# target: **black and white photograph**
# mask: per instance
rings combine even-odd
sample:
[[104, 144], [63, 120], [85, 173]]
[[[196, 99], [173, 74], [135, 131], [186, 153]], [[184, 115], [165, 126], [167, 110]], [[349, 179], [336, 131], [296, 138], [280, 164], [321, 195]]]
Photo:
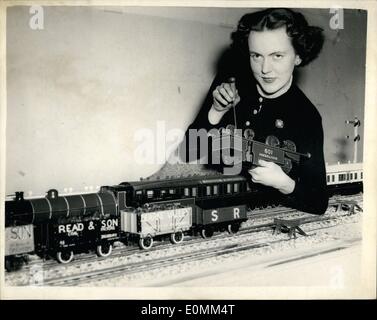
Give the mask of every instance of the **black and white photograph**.
[[267, 2], [230, 1], [184, 4], [169, 2], [104, 2], [5, 1], [1, 9], [1, 195], [1, 299], [98, 299], [102, 298], [147, 299], [376, 299], [376, 291], [375, 140], [376, 65], [375, 22], [376, 6], [367, 1], [334, 3], [318, 1], [299, 8], [297, 2], [283, 2], [266, 8]]

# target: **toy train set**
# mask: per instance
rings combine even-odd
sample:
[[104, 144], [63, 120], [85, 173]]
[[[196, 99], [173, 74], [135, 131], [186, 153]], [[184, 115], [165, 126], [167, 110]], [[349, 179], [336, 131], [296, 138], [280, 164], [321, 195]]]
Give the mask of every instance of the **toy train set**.
[[[110, 255], [114, 241], [121, 241], [128, 245], [137, 242], [142, 249], [151, 249], [154, 239], [170, 238], [171, 243], [181, 243], [185, 234], [199, 234], [203, 237], [211, 237], [215, 231], [237, 232], [242, 222], [247, 221], [247, 209], [251, 207], [261, 207], [272, 204], [273, 200], [242, 176], [213, 176], [201, 177], [194, 177], [152, 181], [148, 180], [126, 183], [114, 186], [104, 186], [96, 193], [60, 196], [56, 190], [49, 190], [45, 198], [31, 199], [24, 199], [22, 191], [17, 193], [15, 199], [5, 203], [6, 232], [5, 261], [6, 269], [10, 271], [18, 267], [26, 254], [35, 253], [42, 257], [53, 256], [61, 263], [68, 263], [73, 259], [74, 253], [94, 250], [102, 257]], [[327, 177], [329, 193], [355, 193], [362, 190], [362, 164], [341, 164], [328, 167]]]
[[[169, 238], [174, 245], [183, 241], [185, 234], [196, 235], [200, 234], [203, 238], [210, 237], [217, 231], [238, 232], [242, 222], [246, 221], [248, 209], [278, 204], [280, 200], [278, 194], [275, 195], [241, 175], [212, 175], [158, 180], [145, 180], [133, 182], [126, 182], [113, 186], [102, 186], [98, 192], [72, 195], [60, 195], [56, 189], [50, 189], [45, 197], [24, 199], [23, 192], [16, 192], [14, 199], [5, 202], [5, 266], [8, 271], [17, 269], [29, 254], [34, 253], [42, 257], [54, 256], [59, 263], [68, 263], [74, 258], [74, 253], [96, 251], [98, 256], [105, 257], [111, 254], [114, 242], [120, 241], [128, 245], [138, 243], [141, 249], [151, 249], [154, 241]], [[292, 162], [298, 163], [301, 159], [310, 156], [297, 153], [294, 144], [289, 141], [285, 142], [282, 148], [278, 147], [271, 136], [265, 144], [249, 139], [242, 139], [243, 147], [242, 164], [255, 165], [258, 159], [267, 155], [287, 172], [292, 168]], [[329, 195], [337, 193], [356, 193], [362, 191], [363, 172], [361, 164], [351, 164], [327, 166], [327, 182]]]

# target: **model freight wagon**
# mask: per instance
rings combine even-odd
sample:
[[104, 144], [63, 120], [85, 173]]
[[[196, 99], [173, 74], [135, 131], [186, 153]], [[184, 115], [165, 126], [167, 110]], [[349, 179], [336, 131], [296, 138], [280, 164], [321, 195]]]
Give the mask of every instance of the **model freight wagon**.
[[165, 236], [169, 236], [172, 243], [176, 244], [182, 242], [186, 231], [190, 230], [192, 226], [192, 216], [194, 205], [194, 199], [186, 199], [181, 201], [167, 202], [157, 202], [150, 206], [145, 206], [136, 210], [123, 210], [120, 212], [121, 220], [121, 230], [127, 234], [129, 239], [138, 240], [139, 244], [142, 249], [148, 249], [152, 247], [154, 238], [160, 238]]

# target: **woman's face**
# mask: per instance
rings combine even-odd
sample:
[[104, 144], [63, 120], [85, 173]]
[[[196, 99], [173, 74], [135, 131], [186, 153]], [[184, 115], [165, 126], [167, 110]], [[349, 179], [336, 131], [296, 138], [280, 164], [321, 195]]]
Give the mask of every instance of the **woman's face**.
[[280, 28], [272, 30], [256, 31], [251, 31], [248, 38], [248, 42], [250, 55], [250, 63], [255, 79], [256, 79], [260, 89], [267, 95], [279, 96], [280, 92], [284, 93], [289, 85], [294, 67], [302, 61], [295, 52], [290, 39], [287, 34], [285, 26]]

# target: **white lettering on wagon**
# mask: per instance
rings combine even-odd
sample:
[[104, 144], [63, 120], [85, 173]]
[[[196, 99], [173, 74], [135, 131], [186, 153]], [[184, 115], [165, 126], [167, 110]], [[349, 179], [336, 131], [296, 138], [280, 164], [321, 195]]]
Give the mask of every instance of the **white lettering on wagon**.
[[31, 225], [25, 225], [27, 226], [12, 227], [8, 230], [10, 230], [10, 235], [9, 239], [12, 240], [18, 241], [19, 240], [27, 240], [31, 238], [32, 238], [32, 227], [29, 226]]
[[233, 209], [233, 218], [235, 219], [239, 219], [240, 217], [240, 209], [236, 207], [236, 208]]
[[59, 225], [58, 228], [58, 233], [67, 233], [69, 236], [78, 235], [78, 231], [79, 232], [84, 230], [84, 224], [82, 223], [72, 223], [74, 224]]
[[264, 150], [265, 154], [270, 155], [274, 154], [273, 153], [273, 150], [265, 148]]
[[211, 213], [211, 220], [214, 222], [218, 220], [218, 214], [217, 210], [213, 210]]
[[101, 231], [108, 231], [115, 230], [118, 225], [118, 219], [110, 219], [106, 220], [102, 220], [101, 223]]
[[273, 160], [278, 161], [278, 157], [274, 156], [266, 155], [268, 154], [262, 154], [262, 153], [258, 155], [261, 157], [262, 157]]

